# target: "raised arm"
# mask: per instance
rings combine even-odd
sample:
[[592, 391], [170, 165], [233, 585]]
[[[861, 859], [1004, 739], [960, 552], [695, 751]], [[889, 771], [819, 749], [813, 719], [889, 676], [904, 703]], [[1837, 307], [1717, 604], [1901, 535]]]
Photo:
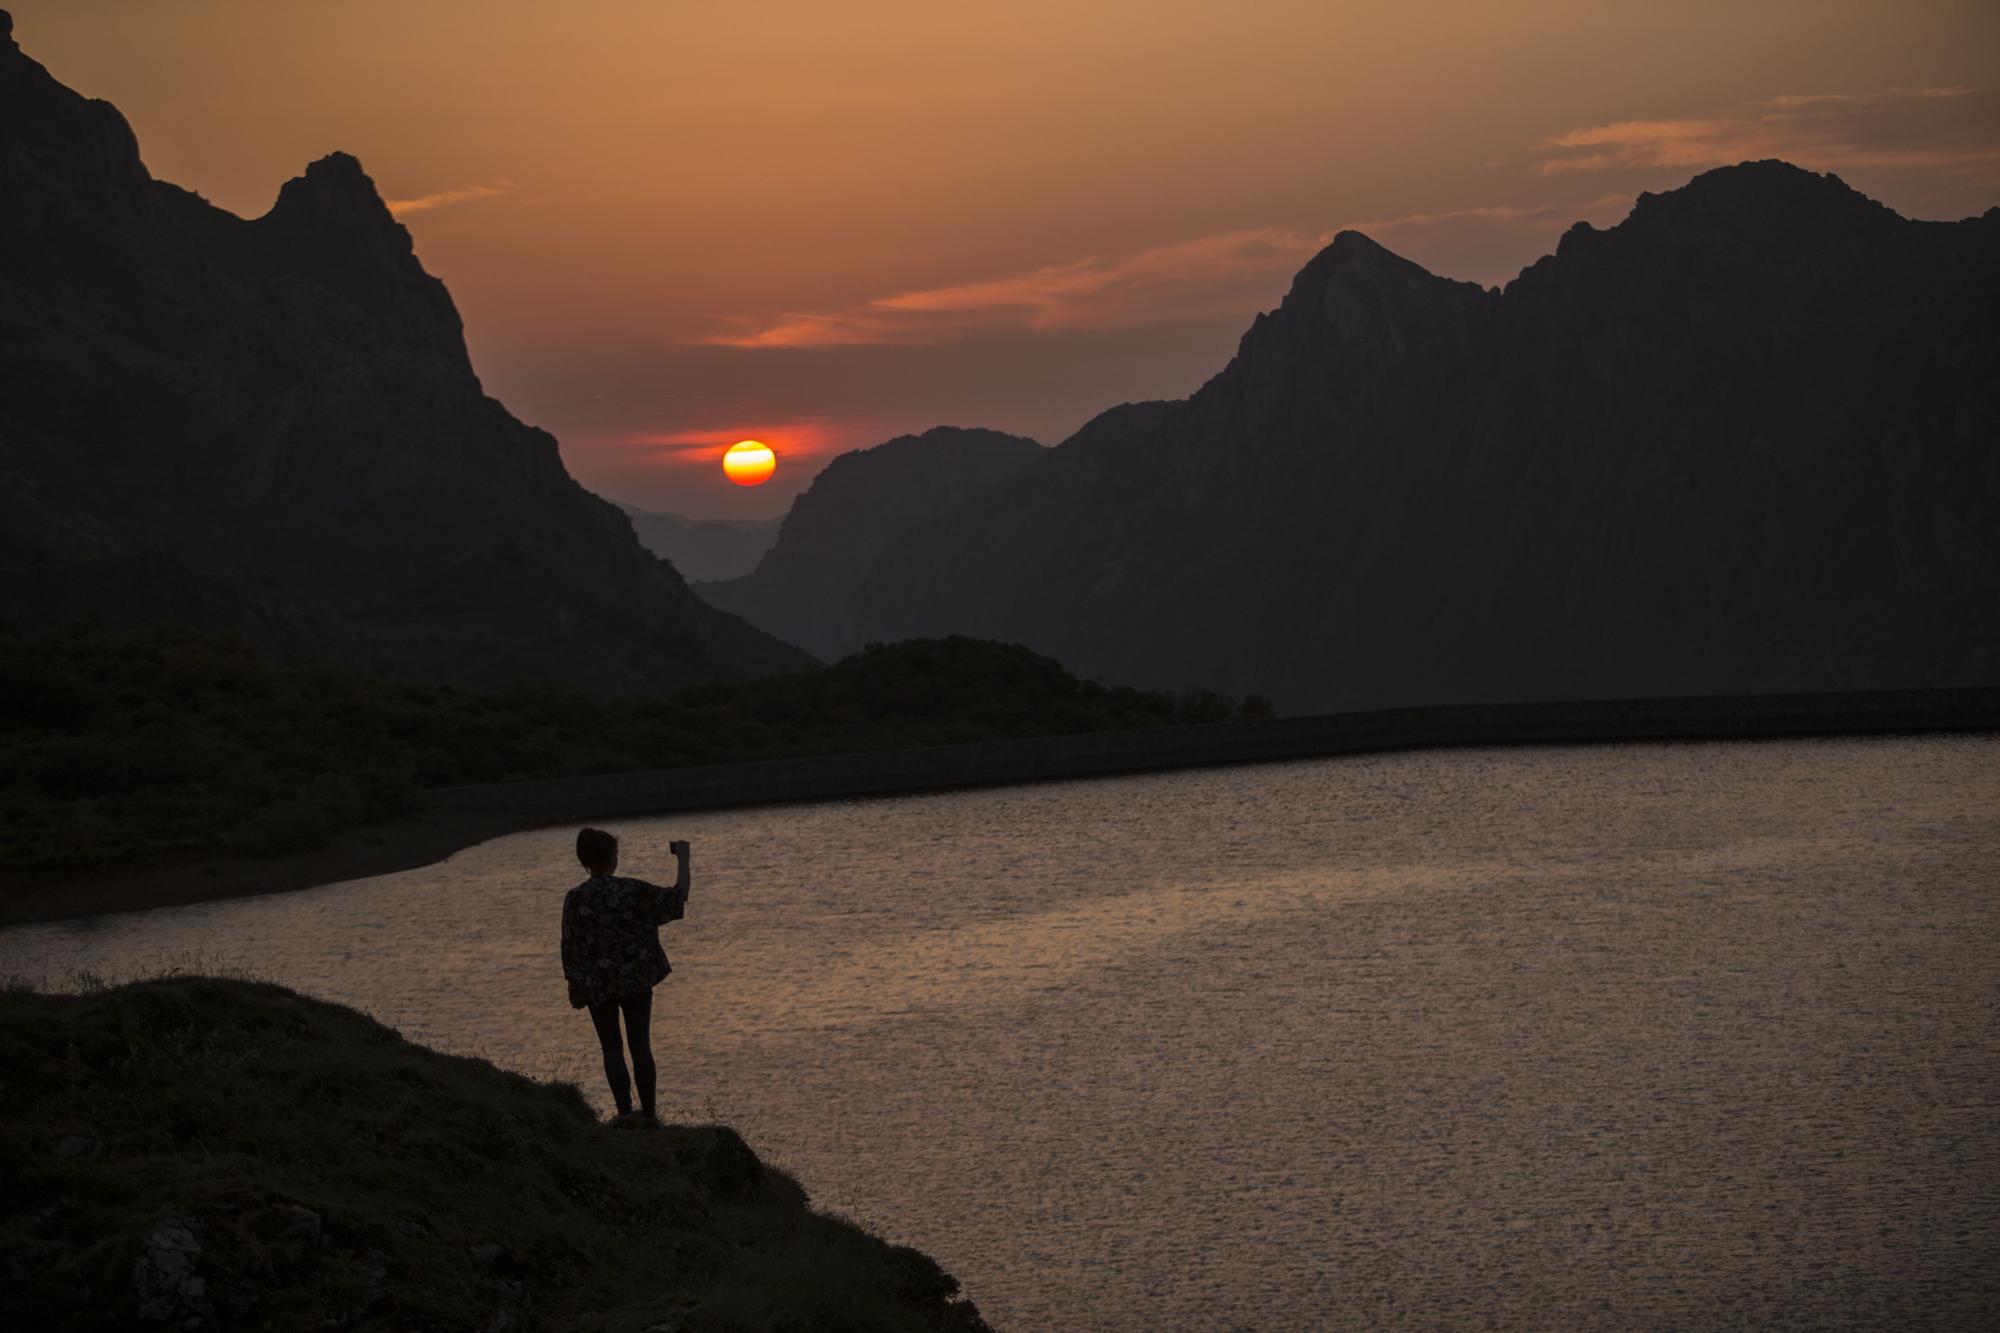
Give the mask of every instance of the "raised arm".
[[678, 869], [675, 884], [660, 890], [657, 920], [662, 923], [683, 918], [691, 884], [690, 861], [690, 843], [680, 840], [670, 841], [670, 849], [676, 857]]

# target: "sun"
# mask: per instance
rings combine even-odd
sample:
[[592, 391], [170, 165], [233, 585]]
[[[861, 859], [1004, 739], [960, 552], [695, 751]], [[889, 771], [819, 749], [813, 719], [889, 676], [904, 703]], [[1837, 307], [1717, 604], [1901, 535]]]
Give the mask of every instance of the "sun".
[[769, 446], [757, 440], [742, 440], [733, 445], [726, 451], [722, 461], [724, 472], [732, 482], [744, 486], [760, 485], [771, 477], [775, 468], [775, 453]]

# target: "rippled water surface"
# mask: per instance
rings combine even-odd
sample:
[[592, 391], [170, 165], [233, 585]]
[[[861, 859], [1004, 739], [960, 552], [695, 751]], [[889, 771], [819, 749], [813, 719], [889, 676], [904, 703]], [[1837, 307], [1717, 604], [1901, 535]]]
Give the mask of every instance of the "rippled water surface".
[[[670, 877], [669, 836], [694, 840], [697, 878], [688, 917], [665, 932], [676, 970], [658, 996], [663, 1110], [730, 1121], [830, 1206], [939, 1257], [1001, 1327], [1153, 1329], [1488, 1322], [1519, 1326], [1976, 1323], [2000, 1305], [2000, 740], [1936, 738], [1447, 752], [1311, 762], [624, 822], [625, 873]], [[0, 932], [0, 972], [59, 978], [76, 966], [120, 976], [186, 961], [233, 966], [369, 1009], [416, 1039], [600, 1090], [589, 1021], [567, 1008], [556, 950], [560, 894], [579, 879], [568, 829], [507, 836], [421, 870], [321, 890]]]

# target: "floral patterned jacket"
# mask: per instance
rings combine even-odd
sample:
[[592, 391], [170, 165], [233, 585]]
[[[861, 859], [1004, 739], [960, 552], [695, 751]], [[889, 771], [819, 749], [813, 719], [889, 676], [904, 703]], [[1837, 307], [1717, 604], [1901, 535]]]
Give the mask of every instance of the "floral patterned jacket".
[[569, 891], [564, 899], [561, 934], [561, 955], [571, 1006], [581, 1008], [642, 993], [664, 979], [672, 970], [656, 933], [661, 924], [683, 918], [688, 889], [658, 886], [642, 880], [612, 876], [595, 876]]

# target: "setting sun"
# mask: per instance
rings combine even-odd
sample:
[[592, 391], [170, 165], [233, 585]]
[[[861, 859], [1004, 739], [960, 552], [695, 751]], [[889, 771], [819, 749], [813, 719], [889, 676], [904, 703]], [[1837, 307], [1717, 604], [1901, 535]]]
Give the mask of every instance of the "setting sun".
[[731, 446], [723, 456], [723, 470], [731, 481], [743, 486], [753, 486], [761, 484], [770, 478], [775, 468], [775, 454], [769, 446], [757, 440], [743, 440]]

